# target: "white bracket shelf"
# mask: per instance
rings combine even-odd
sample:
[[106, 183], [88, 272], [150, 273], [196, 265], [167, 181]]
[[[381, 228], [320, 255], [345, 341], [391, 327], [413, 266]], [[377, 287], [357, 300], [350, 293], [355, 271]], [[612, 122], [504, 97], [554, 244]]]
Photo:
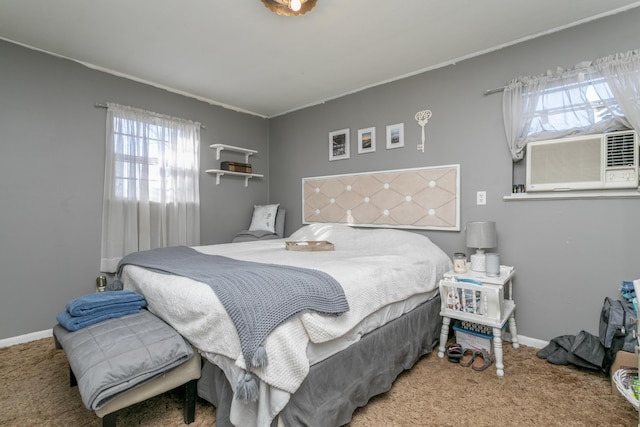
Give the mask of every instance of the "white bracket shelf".
[[582, 190], [576, 191], [539, 192], [517, 193], [513, 193], [503, 197], [503, 200], [508, 201], [521, 201], [544, 200], [580, 199], [596, 199], [619, 198], [623, 199], [628, 198], [640, 198], [640, 189], [624, 189], [620, 190], [602, 190], [586, 191]]
[[[216, 150], [216, 159], [220, 161], [220, 153], [224, 150], [241, 153], [245, 154], [245, 163], [249, 163], [249, 157], [257, 152], [256, 150], [248, 149], [240, 147], [223, 144], [213, 144], [209, 147]], [[248, 187], [249, 179], [254, 177], [263, 178], [264, 175], [260, 174], [238, 172], [219, 169], [210, 169], [205, 172], [216, 175], [216, 185], [219, 185], [221, 176], [225, 175], [240, 176], [245, 178], [245, 187]]]
[[247, 187], [249, 179], [254, 177], [261, 178], [264, 176], [261, 174], [256, 174], [250, 173], [252, 174], [231, 171], [218, 169], [210, 169], [205, 171], [208, 173], [215, 174], [216, 176], [216, 185], [219, 185], [220, 181], [220, 177], [226, 174], [231, 175], [237, 176], [241, 176], [245, 178], [245, 187]]
[[221, 151], [225, 150], [225, 149], [230, 151], [237, 152], [245, 154], [245, 163], [249, 163], [249, 156], [257, 153], [257, 151], [250, 149], [222, 144], [213, 144], [209, 147], [216, 150], [216, 160], [220, 160], [220, 155]]

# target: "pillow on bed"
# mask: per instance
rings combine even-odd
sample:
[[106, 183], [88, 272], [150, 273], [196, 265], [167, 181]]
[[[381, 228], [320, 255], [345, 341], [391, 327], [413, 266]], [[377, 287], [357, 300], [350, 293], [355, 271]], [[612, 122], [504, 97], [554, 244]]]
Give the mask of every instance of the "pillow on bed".
[[280, 204], [271, 204], [269, 205], [254, 205], [253, 217], [249, 229], [249, 231], [265, 230], [275, 234], [275, 221], [278, 208]]
[[315, 223], [302, 227], [290, 235], [289, 239], [295, 241], [310, 241], [327, 240], [334, 244], [340, 242], [353, 240], [357, 238], [362, 230], [357, 230], [347, 225], [341, 224], [335, 224]]

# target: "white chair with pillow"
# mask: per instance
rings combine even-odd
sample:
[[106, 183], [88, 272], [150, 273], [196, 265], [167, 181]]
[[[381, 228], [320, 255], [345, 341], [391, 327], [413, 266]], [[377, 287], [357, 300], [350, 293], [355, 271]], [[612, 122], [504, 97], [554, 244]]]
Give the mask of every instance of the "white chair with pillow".
[[285, 218], [286, 214], [285, 210], [277, 204], [272, 204], [268, 205], [254, 205], [254, 209], [251, 223], [248, 230], [238, 232], [232, 241], [234, 243], [261, 240], [276, 239], [283, 238], [285, 225]]

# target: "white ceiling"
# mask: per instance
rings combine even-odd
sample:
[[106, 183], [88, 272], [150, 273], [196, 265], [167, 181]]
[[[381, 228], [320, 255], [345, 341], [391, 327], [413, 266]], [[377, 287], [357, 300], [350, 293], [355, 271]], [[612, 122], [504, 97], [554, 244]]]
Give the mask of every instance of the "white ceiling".
[[272, 117], [389, 81], [456, 62], [524, 40], [604, 16], [640, 6], [640, 1], [622, 0], [403, 0], [318, 0], [317, 6], [307, 14], [295, 17], [284, 17], [271, 12], [258, 0], [0, 0], [0, 38], [81, 62], [89, 66], [229, 108], [265, 117]]

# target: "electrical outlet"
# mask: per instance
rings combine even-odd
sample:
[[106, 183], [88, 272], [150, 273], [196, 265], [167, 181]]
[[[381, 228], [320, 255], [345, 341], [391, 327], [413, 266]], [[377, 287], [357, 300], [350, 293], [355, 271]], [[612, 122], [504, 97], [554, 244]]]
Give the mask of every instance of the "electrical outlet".
[[486, 205], [486, 191], [478, 191], [477, 194], [477, 205]]

